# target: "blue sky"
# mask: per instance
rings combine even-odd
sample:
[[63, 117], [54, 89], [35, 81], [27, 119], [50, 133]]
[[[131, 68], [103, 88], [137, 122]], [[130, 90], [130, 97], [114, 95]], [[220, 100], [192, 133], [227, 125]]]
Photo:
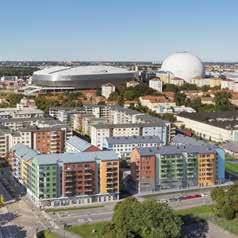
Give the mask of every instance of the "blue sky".
[[0, 0], [0, 60], [122, 60], [162, 60], [169, 54], [179, 51], [189, 51], [197, 55], [203, 60], [220, 61], [238, 61], [238, 0], [232, 0], [6, 0]]

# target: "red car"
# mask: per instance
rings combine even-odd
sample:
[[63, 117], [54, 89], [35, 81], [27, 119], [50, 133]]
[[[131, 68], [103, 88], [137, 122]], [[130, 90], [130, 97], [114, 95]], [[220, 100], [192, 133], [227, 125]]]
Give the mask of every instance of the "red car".
[[203, 197], [199, 194], [195, 194], [197, 195], [190, 195], [182, 197], [182, 200], [187, 200], [196, 198], [200, 198]]

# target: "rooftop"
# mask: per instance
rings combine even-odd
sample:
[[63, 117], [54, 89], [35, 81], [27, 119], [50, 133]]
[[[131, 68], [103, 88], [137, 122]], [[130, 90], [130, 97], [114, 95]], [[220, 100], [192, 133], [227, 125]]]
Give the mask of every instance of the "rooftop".
[[128, 137], [110, 137], [106, 138], [108, 144], [125, 144], [142, 143], [162, 143], [161, 138], [157, 136], [130, 136]]
[[191, 153], [205, 153], [203, 154], [215, 152], [214, 146], [210, 146], [209, 144], [206, 145], [168, 145], [160, 147], [144, 148], [137, 148], [137, 149], [141, 156], [155, 155], [158, 154], [162, 155], [179, 154], [186, 153], [184, 152]]
[[51, 154], [44, 154], [38, 155], [34, 157], [40, 166], [41, 165], [55, 164], [59, 162], [68, 163], [88, 162], [93, 162], [101, 160], [103, 161], [108, 160], [118, 160], [118, 157], [115, 152], [111, 151], [99, 151], [95, 152], [87, 152], [71, 153]]
[[132, 73], [136, 71], [129, 71], [128, 69], [124, 68], [109, 66], [99, 65], [95, 65], [97, 66], [84, 66], [70, 67], [58, 66], [52, 67], [48, 67], [44, 69], [34, 72], [34, 75], [59, 75], [87, 75], [106, 74], [127, 73]]
[[238, 153], [238, 141], [229, 141], [225, 143], [225, 145], [224, 143], [222, 147], [226, 150], [233, 151], [231, 152]]
[[105, 151], [89, 152], [69, 153], [47, 154], [41, 154], [37, 151], [32, 149], [25, 145], [21, 144], [16, 144], [18, 145], [13, 146], [11, 150], [12, 151], [14, 151], [16, 155], [24, 159], [24, 160], [35, 159], [39, 165], [46, 165], [55, 164], [59, 162], [66, 163], [88, 162], [92, 162], [100, 160], [104, 161], [107, 160], [118, 160], [118, 157], [115, 152], [111, 151]]
[[71, 145], [77, 149], [77, 150], [82, 151], [86, 150], [87, 149], [92, 146], [91, 144], [84, 140], [76, 136], [73, 136], [68, 139], [66, 143]]
[[205, 141], [197, 139], [198, 138], [185, 136], [181, 134], [177, 134], [176, 136], [172, 138], [171, 143], [171, 144], [180, 145], [203, 145], [208, 144]]
[[134, 123], [118, 124], [106, 124], [98, 123], [100, 124], [91, 125], [91, 127], [95, 127], [97, 129], [102, 129], [119, 128], [141, 128], [152, 127], [156, 127], [164, 125], [164, 124], [163, 120], [160, 124], [157, 122], [141, 123]]
[[218, 112], [205, 112], [191, 113], [183, 112], [178, 115], [180, 117], [188, 118], [189, 119], [203, 123], [209, 124], [209, 125], [225, 129], [229, 130], [233, 129], [238, 130], [238, 111], [222, 111]]
[[13, 151], [17, 156], [22, 158], [22, 159], [27, 161], [28, 160], [32, 159], [35, 156], [41, 154], [38, 151], [34, 150], [23, 144], [16, 144], [16, 145], [12, 147], [11, 151]]

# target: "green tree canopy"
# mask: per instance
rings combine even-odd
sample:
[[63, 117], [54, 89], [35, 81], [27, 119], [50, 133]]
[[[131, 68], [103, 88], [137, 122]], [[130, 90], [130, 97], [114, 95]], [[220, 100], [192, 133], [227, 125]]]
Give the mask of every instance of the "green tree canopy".
[[175, 101], [177, 106], [185, 105], [186, 99], [186, 95], [184, 93], [176, 92], [175, 97]]
[[112, 222], [103, 229], [102, 237], [125, 238], [172, 238], [179, 237], [181, 232], [181, 227], [182, 223], [179, 217], [169, 208], [167, 204], [157, 203], [157, 201], [153, 199], [148, 199], [141, 203], [135, 198], [129, 198], [119, 203], [115, 206], [114, 211]]
[[173, 84], [165, 84], [163, 87], [163, 92], [177, 92], [179, 90], [178, 86], [177, 86]]
[[232, 185], [226, 188], [222, 187], [218, 187], [213, 189], [211, 193], [211, 197], [214, 202], [215, 200], [214, 211], [217, 215], [222, 216], [227, 219], [232, 219], [236, 217], [238, 217], [238, 182], [235, 182], [234, 185]]
[[219, 110], [229, 110], [233, 109], [232, 105], [230, 101], [230, 100], [232, 97], [231, 93], [230, 92], [222, 91], [215, 94], [215, 101], [216, 109]]
[[3, 195], [1, 193], [0, 198], [0, 207], [3, 206], [5, 201]]

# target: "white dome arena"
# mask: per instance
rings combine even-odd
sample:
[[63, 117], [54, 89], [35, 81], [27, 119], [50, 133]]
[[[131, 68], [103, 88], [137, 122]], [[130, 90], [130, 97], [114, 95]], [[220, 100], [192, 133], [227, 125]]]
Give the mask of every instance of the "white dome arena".
[[176, 77], [184, 79], [187, 83], [191, 83], [193, 78], [198, 77], [202, 77], [204, 72], [203, 65], [200, 59], [190, 53], [186, 52], [182, 52], [180, 53], [176, 53], [169, 56], [164, 60], [161, 69], [162, 71], [166, 71], [171, 73]]

